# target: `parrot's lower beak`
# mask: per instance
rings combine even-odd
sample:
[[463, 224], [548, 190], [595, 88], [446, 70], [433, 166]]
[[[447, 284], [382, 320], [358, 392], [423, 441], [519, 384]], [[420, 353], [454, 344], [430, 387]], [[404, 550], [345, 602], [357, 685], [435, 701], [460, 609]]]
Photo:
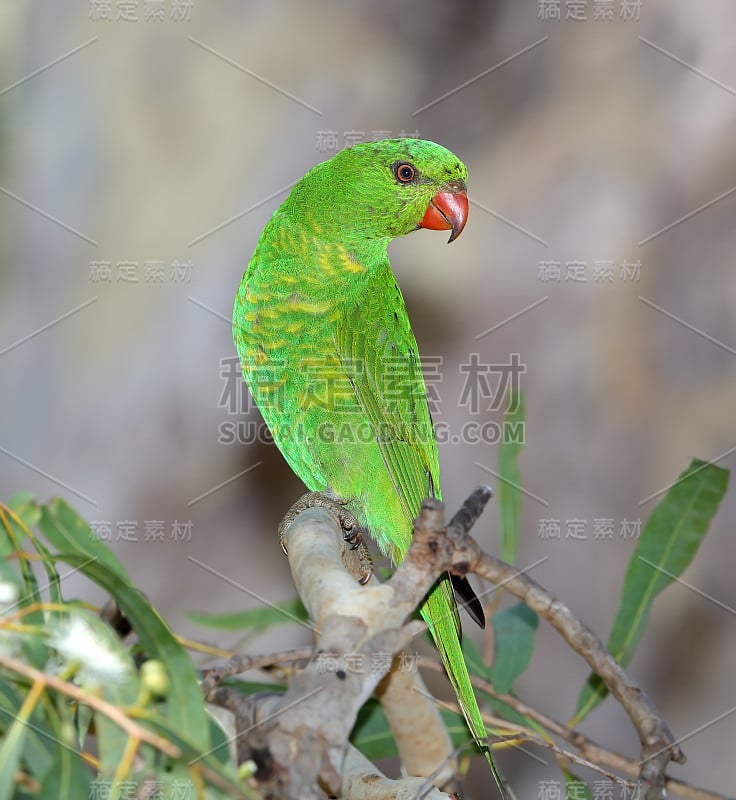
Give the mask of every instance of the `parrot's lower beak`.
[[450, 185], [434, 195], [422, 219], [419, 223], [419, 227], [435, 230], [452, 230], [448, 243], [454, 241], [462, 232], [467, 220], [468, 212], [468, 199], [466, 191], [462, 184], [458, 184], [457, 188]]

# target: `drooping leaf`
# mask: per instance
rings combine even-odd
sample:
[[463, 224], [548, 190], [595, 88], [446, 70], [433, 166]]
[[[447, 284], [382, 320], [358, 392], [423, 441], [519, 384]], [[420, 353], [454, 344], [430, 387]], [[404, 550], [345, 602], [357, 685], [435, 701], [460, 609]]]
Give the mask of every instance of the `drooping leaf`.
[[[18, 590], [18, 606], [22, 607], [30, 602], [40, 602], [36, 578], [27, 559], [23, 557], [23, 540], [27, 537], [22, 527], [13, 516], [14, 510], [9, 506], [3, 507], [0, 503], [0, 558], [6, 559], [5, 563], [13, 573], [15, 577], [6, 572], [3, 578], [14, 584]], [[18, 565], [20, 577], [10, 565], [11, 556], [14, 563]], [[43, 621], [42, 615], [36, 618], [36, 622]]]
[[67, 798], [84, 798], [93, 797], [93, 786], [90, 785], [93, 777], [82, 761], [80, 753], [66, 746], [63, 742], [59, 741], [54, 760], [42, 783], [42, 797]]
[[[628, 566], [621, 593], [619, 606], [608, 642], [608, 649], [622, 666], [626, 666], [630, 661], [647, 624], [652, 604], [657, 595], [683, 573], [694, 557], [724, 496], [728, 483], [729, 471], [695, 458], [688, 467], [672, 485], [646, 522]], [[598, 676], [592, 674], [584, 685], [578, 699], [577, 710], [571, 724], [576, 724], [606, 697], [607, 689]]]
[[237, 678], [227, 678], [222, 684], [236, 689], [242, 693], [249, 695], [258, 693], [269, 694], [282, 694], [286, 692], [288, 687], [284, 684], [275, 683], [271, 683], [264, 681], [244, 680]]
[[0, 744], [0, 800], [9, 800], [13, 797], [16, 773], [19, 767], [25, 744], [25, 740], [30, 730], [26, 720], [18, 713], [5, 733]]
[[230, 631], [250, 629], [254, 631], [259, 631], [279, 624], [308, 622], [308, 614], [299, 598], [296, 598], [274, 606], [267, 606], [235, 612], [217, 613], [187, 612], [186, 616], [195, 623], [213, 629]]
[[[28, 602], [40, 602], [42, 591], [48, 590], [50, 602], [61, 603], [60, 579], [54, 563], [49, 551], [32, 529], [39, 523], [42, 511], [30, 493], [20, 492], [13, 496], [7, 505], [11, 512], [7, 514], [8, 525], [14, 535], [14, 539], [20, 544], [24, 538], [28, 540], [39, 556], [46, 573], [48, 581], [41, 591], [29, 564], [23, 559], [21, 565], [28, 587], [27, 596]], [[27, 621], [31, 622], [32, 618], [26, 617]]]
[[[200, 762], [230, 785], [231, 790], [241, 788], [233, 762], [229, 760], [229, 751], [230, 741], [217, 732], [217, 725], [209, 714], [205, 712], [207, 734], [211, 743], [204, 752], [194, 740], [195, 731], [182, 727], [171, 720], [170, 716], [166, 716], [154, 711], [138, 721], [144, 726], [163, 737], [182, 751], [184, 765], [192, 766]], [[233, 797], [242, 796], [235, 791]]]
[[72, 553], [78, 555], [77, 565], [87, 562], [99, 562], [126, 582], [130, 584], [130, 579], [119, 560], [106, 544], [95, 537], [88, 523], [63, 499], [56, 498], [42, 508], [38, 526], [50, 543], [62, 553]]
[[[381, 706], [375, 699], [370, 699], [360, 710], [350, 738], [351, 743], [360, 750], [365, 757], [372, 761], [397, 755], [398, 751]], [[474, 750], [474, 744], [469, 735], [467, 725], [463, 716], [441, 708], [440, 713], [455, 747], [467, 746], [469, 750]]]
[[594, 800], [593, 795], [587, 783], [565, 768], [563, 768], [563, 774], [566, 786], [566, 800]]
[[353, 745], [358, 748], [365, 757], [371, 760], [393, 756], [397, 754], [396, 744], [391, 734], [381, 706], [375, 699], [371, 699], [360, 709], [350, 738]]
[[[492, 675], [492, 669], [483, 659], [481, 653], [469, 637], [464, 637], [462, 643], [463, 654], [471, 677], [475, 675], [481, 678], [489, 684], [493, 684]], [[535, 723], [530, 719], [517, 712], [514, 708], [498, 698], [478, 688], [475, 688], [476, 696], [485, 700], [497, 716], [516, 724], [536, 729]]]
[[55, 722], [57, 727], [53, 739], [56, 746], [54, 753], [54, 761], [42, 782], [41, 797], [90, 797], [90, 781], [92, 777], [89, 770], [85, 768], [81, 752], [74, 747], [72, 741], [65, 741], [69, 731], [74, 731], [72, 706], [68, 705], [62, 698], [56, 705], [59, 715]]
[[534, 650], [534, 639], [538, 623], [538, 616], [522, 602], [493, 615], [491, 619], [494, 631], [494, 661], [490, 671], [491, 682], [496, 690], [502, 693], [509, 692], [517, 678], [527, 669]]
[[[30, 717], [23, 755], [29, 769], [36, 778], [43, 776], [50, 766], [52, 759], [51, 752], [55, 737], [49, 728], [45, 724], [37, 705]], [[20, 709], [22, 701], [13, 687], [4, 681], [0, 679], [0, 732], [3, 736], [16, 718]]]
[[16, 509], [20, 506], [32, 503], [35, 501], [35, 497], [34, 493], [30, 491], [20, 490], [14, 494], [8, 499], [7, 504], [12, 508]]
[[208, 711], [210, 729], [211, 749], [211, 753], [212, 757], [220, 762], [223, 766], [228, 764], [230, 756], [230, 745], [233, 744], [231, 738], [227, 736], [225, 731], [215, 718]]
[[499, 450], [497, 467], [498, 479], [498, 504], [502, 559], [508, 563], [513, 564], [517, 555], [520, 533], [521, 503], [521, 480], [518, 459], [523, 443], [524, 418], [525, 412], [523, 395], [519, 392], [512, 392], [509, 396], [509, 405], [504, 417], [503, 433]]
[[[41, 602], [41, 596], [35, 575], [22, 547], [24, 534], [9, 507], [0, 507], [0, 580], [9, 583], [16, 588], [17, 600], [6, 605], [3, 610], [7, 613], [12, 613]], [[32, 636], [24, 636], [21, 646], [28, 661], [37, 668], [42, 668], [46, 658], [46, 650], [39, 638]], [[39, 608], [24, 614], [22, 621], [25, 625], [42, 627], [44, 623], [43, 611]], [[8, 638], [13, 636], [12, 632], [7, 632]]]

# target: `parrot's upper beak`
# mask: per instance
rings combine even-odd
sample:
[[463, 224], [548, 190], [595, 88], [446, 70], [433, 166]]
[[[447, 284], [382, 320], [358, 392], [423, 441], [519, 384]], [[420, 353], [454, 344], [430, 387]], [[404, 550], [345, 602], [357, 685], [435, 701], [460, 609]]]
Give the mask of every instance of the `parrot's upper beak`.
[[454, 241], [461, 233], [466, 223], [468, 214], [468, 199], [464, 183], [459, 181], [446, 184], [432, 199], [422, 219], [419, 223], [419, 227], [435, 230], [452, 230], [448, 243]]

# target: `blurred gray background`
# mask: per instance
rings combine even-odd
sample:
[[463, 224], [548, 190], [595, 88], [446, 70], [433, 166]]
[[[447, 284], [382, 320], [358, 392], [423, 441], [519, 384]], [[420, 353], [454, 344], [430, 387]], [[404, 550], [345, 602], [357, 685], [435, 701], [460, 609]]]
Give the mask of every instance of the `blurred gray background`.
[[[615, 2], [202, 2], [0, 2], [0, 484], [4, 498], [21, 489], [68, 498], [114, 549], [175, 630], [227, 645], [237, 639], [197, 628], [185, 619], [185, 610], [232, 611], [293, 596], [288, 566], [275, 540], [276, 522], [302, 490], [272, 445], [231, 440], [237, 423], [258, 421], [234, 380], [230, 318], [233, 296], [261, 230], [292, 181], [347, 143], [405, 133], [442, 142], [464, 159], [470, 170], [471, 218], [463, 236], [448, 249], [443, 234], [423, 232], [392, 243], [390, 252], [424, 356], [436, 360], [437, 419], [453, 434], [441, 447], [444, 494], [452, 509], [477, 482], [495, 483], [497, 443], [466, 441], [465, 422], [499, 424], [504, 409], [487, 397], [495, 379], [488, 370], [519, 354], [528, 412], [522, 474], [525, 491], [520, 565], [549, 557], [531, 573], [607, 638], [627, 561], [635, 544], [625, 524], [647, 519], [659, 492], [697, 455], [736, 468], [736, 272], [732, 264], [736, 240], [736, 50], [736, 8], [730, 0]], [[730, 492], [686, 578], [695, 589], [674, 585], [656, 602], [647, 636], [631, 666], [683, 742], [688, 762], [670, 773], [723, 792], [732, 791], [736, 735], [736, 659], [734, 495]], [[563, 721], [571, 714], [587, 668], [542, 624], [535, 659], [518, 686], [524, 699]], [[638, 744], [624, 713], [609, 699], [582, 727], [603, 743], [635, 756]], [[500, 757], [522, 797], [537, 797], [540, 782], [560, 775], [519, 753]], [[254, 652], [307, 643], [308, 631], [282, 628], [243, 646]], [[491, 507], [476, 530], [486, 548], [498, 550], [496, 510]], [[485, 371], [469, 386], [459, 368], [475, 358]], [[77, 576], [68, 579], [67, 591], [101, 601]]]

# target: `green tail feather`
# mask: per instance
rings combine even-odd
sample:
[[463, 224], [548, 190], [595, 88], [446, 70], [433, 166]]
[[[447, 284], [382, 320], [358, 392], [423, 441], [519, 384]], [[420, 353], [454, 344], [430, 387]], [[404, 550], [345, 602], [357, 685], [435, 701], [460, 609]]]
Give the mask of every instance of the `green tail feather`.
[[427, 624], [437, 646], [468, 726], [478, 746], [483, 752], [489, 764], [502, 799], [507, 797], [502, 780], [494, 761], [487, 743], [487, 732], [476, 699], [462, 651], [459, 636], [460, 626], [457, 607], [449, 578], [445, 577], [440, 583], [428, 596], [420, 611]]

